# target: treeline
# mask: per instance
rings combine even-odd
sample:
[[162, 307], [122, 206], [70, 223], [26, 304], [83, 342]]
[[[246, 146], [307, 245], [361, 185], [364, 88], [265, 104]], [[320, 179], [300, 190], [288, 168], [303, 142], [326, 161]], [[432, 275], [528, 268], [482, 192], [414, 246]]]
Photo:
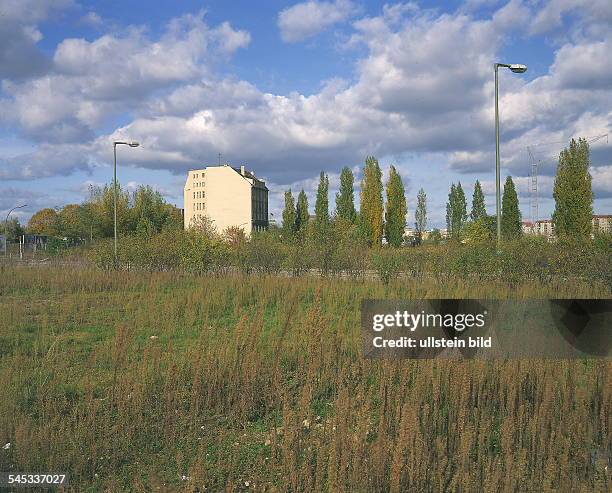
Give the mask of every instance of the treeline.
[[[113, 237], [114, 227], [114, 208], [113, 187], [112, 183], [103, 187], [90, 186], [89, 197], [83, 204], [69, 204], [58, 210], [47, 208], [38, 211], [30, 218], [25, 231], [31, 234], [37, 234], [63, 238], [77, 242]], [[141, 186], [131, 193], [117, 184], [117, 219], [118, 231], [122, 234], [136, 233], [147, 234], [158, 233], [165, 229], [172, 230], [182, 229], [182, 216], [180, 210], [165, 201], [160, 193], [147, 186]]]
[[[321, 171], [313, 217], [310, 216], [306, 194], [301, 190], [296, 201], [291, 190], [285, 191], [285, 201], [282, 219], [282, 236], [287, 241], [301, 241], [306, 237], [312, 235], [323, 238], [329, 233], [330, 224], [335, 222], [343, 224], [342, 229], [348, 230], [355, 237], [371, 248], [385, 243], [396, 248], [410, 242], [413, 246], [421, 244], [425, 237], [432, 243], [439, 243], [442, 238], [440, 231], [435, 229], [425, 235], [427, 224], [427, 196], [422, 188], [418, 191], [414, 219], [414, 233], [411, 238], [406, 236], [408, 210], [402, 178], [394, 166], [390, 167], [388, 180], [383, 187], [381, 169], [375, 157], [368, 157], [365, 162], [359, 200], [360, 205], [359, 212], [355, 209], [354, 176], [350, 168], [344, 167], [340, 175], [340, 187], [336, 197], [334, 214], [330, 215], [328, 200], [329, 178]], [[460, 182], [451, 186], [446, 207], [446, 238], [452, 241], [470, 243], [483, 243], [491, 241], [496, 235], [496, 217], [487, 214], [484, 196], [480, 182], [476, 180], [474, 188], [471, 211], [468, 215], [466, 195]], [[521, 214], [514, 181], [508, 176], [503, 190], [501, 229], [503, 239], [509, 241], [517, 239], [522, 235]]]
[[[166, 231], [154, 235], [134, 234], [122, 237], [119, 246], [119, 261], [123, 269], [158, 271], [182, 271], [198, 274], [221, 275], [231, 273], [299, 276], [309, 274], [358, 279], [375, 277], [387, 283], [403, 277], [447, 279], [451, 277], [480, 280], [499, 279], [509, 283], [532, 279], [546, 282], [561, 278], [575, 278], [590, 279], [612, 287], [612, 242], [610, 234], [585, 241], [563, 241], [552, 243], [541, 237], [526, 236], [516, 240], [505, 242], [501, 252], [497, 251], [493, 242], [467, 245], [451, 242], [436, 245], [427, 243], [419, 248], [387, 247], [383, 248], [371, 248], [364, 244], [354, 228], [342, 221], [333, 221], [328, 228], [326, 241], [320, 241], [315, 234], [306, 234], [301, 241], [287, 242], [280, 229], [256, 232], [248, 239], [240, 228], [230, 228], [221, 236], [213, 228]], [[88, 251], [89, 259], [101, 268], [114, 269], [112, 238], [95, 243], [92, 249]], [[311, 222], [309, 229], [314, 230], [315, 224]]]
[[[314, 207], [314, 215], [310, 216], [308, 200], [304, 190], [300, 191], [296, 201], [291, 190], [285, 191], [285, 202], [283, 211], [281, 236], [284, 242], [289, 244], [293, 242], [302, 243], [307, 239], [320, 243], [328, 242], [329, 235], [340, 232], [352, 241], [367, 247], [380, 246], [384, 241], [391, 246], [401, 246], [404, 242], [404, 236], [407, 224], [407, 206], [403, 182], [395, 167], [391, 166], [388, 180], [384, 188], [382, 182], [382, 174], [378, 161], [373, 157], [367, 157], [361, 183], [359, 200], [360, 206], [358, 213], [355, 207], [354, 176], [350, 168], [343, 168], [340, 175], [340, 186], [335, 198], [335, 213], [330, 213], [329, 200], [329, 177], [321, 171]], [[427, 206], [425, 193], [421, 189], [420, 194], [421, 199], [416, 215], [418, 219], [415, 223], [419, 240], [426, 227]]]
[[[341, 171], [339, 192], [336, 196], [335, 214], [330, 218], [355, 227], [355, 232], [369, 247], [375, 247], [385, 242], [392, 246], [400, 246], [406, 242], [405, 233], [408, 224], [405, 191], [401, 176], [394, 166], [390, 167], [388, 180], [383, 188], [381, 168], [375, 157], [367, 157], [363, 171], [358, 212], [355, 207], [354, 178], [352, 171], [346, 167]], [[560, 153], [554, 188], [555, 209], [552, 217], [555, 235], [560, 238], [582, 240], [589, 238], [591, 234], [593, 207], [593, 196], [589, 171], [590, 159], [589, 145], [585, 139], [572, 140], [568, 148]], [[476, 180], [469, 214], [466, 195], [460, 182], [451, 185], [446, 206], [446, 231], [448, 239], [456, 242], [475, 243], [485, 243], [497, 237], [497, 218], [487, 213], [484, 196], [480, 182]], [[508, 176], [505, 180], [501, 202], [501, 238], [506, 241], [517, 240], [522, 234], [522, 219], [516, 187], [512, 178]], [[309, 228], [308, 202], [304, 190], [300, 191], [296, 202], [290, 189], [285, 194], [285, 204], [283, 214], [283, 234], [286, 239], [302, 239]], [[330, 223], [328, 200], [329, 179], [325, 173], [321, 172], [316, 198], [314, 214], [315, 233], [320, 236], [325, 233]], [[414, 216], [414, 239], [418, 245], [424, 236], [427, 224], [427, 197], [424, 190], [419, 189]], [[439, 231], [433, 230], [434, 242], [440, 239]]]

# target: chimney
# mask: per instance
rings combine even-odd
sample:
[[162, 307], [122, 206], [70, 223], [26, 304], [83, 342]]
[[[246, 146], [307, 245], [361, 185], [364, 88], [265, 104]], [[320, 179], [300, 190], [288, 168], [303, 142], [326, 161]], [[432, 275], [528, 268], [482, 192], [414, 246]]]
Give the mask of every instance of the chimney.
[[245, 167], [246, 166], [242, 165], [240, 167], [240, 173], [242, 176], [246, 176], [245, 173]]

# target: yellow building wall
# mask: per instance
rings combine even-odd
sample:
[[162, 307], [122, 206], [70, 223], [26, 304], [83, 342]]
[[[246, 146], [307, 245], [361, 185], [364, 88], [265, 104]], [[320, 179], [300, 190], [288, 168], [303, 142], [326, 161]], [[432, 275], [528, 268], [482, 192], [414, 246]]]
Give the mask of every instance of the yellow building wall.
[[198, 215], [205, 215], [212, 220], [215, 227], [220, 234], [229, 226], [237, 226], [243, 229], [247, 235], [251, 235], [252, 225], [251, 181], [229, 166], [215, 166], [189, 172], [184, 190], [184, 224], [185, 228], [191, 227]]

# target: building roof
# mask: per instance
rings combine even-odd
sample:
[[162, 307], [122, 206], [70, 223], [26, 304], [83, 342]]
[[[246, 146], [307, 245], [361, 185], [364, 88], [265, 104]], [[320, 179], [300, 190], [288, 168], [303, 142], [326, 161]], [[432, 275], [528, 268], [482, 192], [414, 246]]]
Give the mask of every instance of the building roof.
[[[245, 166], [237, 167], [231, 166], [228, 162], [220, 165], [205, 166], [202, 168], [191, 168], [188, 172], [199, 171], [204, 171], [210, 168], [220, 168], [227, 167], [233, 170], [238, 174], [244, 178], [249, 179], [254, 181], [250, 184], [252, 185], [267, 190], [269, 190], [262, 179], [256, 177], [254, 173], [250, 171], [246, 170]], [[242, 173], [244, 169], [244, 174]]]

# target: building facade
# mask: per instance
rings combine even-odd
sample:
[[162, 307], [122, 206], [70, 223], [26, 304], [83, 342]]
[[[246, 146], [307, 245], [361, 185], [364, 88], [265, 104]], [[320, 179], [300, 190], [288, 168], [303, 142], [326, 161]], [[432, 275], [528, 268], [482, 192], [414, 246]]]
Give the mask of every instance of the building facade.
[[612, 215], [594, 215], [592, 219], [592, 232], [594, 235], [604, 233], [612, 233]]
[[254, 231], [268, 229], [268, 190], [265, 183], [243, 167], [235, 168], [226, 164], [219, 166], [211, 166], [201, 169], [196, 169], [189, 171], [184, 189], [184, 225], [186, 229], [196, 224], [200, 218], [206, 217], [212, 220], [214, 226], [219, 233], [232, 226], [242, 228], [248, 236]]
[[[522, 224], [522, 230], [524, 234], [543, 236], [552, 240], [555, 236], [554, 227], [552, 220], [548, 219], [546, 220], [541, 220], [534, 222], [524, 221]], [[612, 215], [592, 215], [592, 236], [604, 233], [612, 233]]]

